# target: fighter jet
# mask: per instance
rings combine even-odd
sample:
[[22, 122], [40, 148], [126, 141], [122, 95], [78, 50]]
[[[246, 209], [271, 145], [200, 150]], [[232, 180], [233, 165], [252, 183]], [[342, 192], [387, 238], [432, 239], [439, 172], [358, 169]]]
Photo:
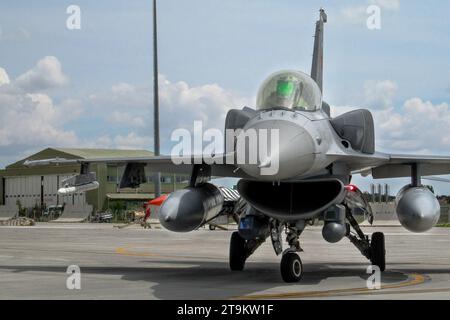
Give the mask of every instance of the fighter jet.
[[[189, 186], [170, 195], [160, 208], [159, 217], [162, 227], [175, 232], [190, 232], [198, 229], [213, 219], [221, 212], [224, 202], [224, 195], [209, 181], [214, 177], [231, 177], [239, 179], [237, 189], [245, 206], [238, 218], [238, 230], [231, 235], [229, 251], [229, 265], [232, 271], [242, 271], [248, 258], [267, 240], [271, 241], [276, 254], [281, 256], [281, 273], [283, 280], [289, 283], [301, 281], [303, 268], [299, 254], [302, 250], [299, 239], [306, 228], [318, 220], [323, 222], [322, 236], [328, 243], [336, 243], [346, 238], [374, 265], [382, 271], [386, 269], [385, 254], [385, 238], [383, 233], [364, 234], [355, 218], [357, 212], [362, 210], [373, 220], [370, 208], [358, 188], [351, 184], [353, 174], [372, 175], [373, 179], [411, 177], [411, 182], [402, 189], [396, 199], [396, 210], [400, 223], [411, 232], [426, 232], [436, 225], [440, 216], [440, 206], [434, 194], [420, 182], [423, 176], [450, 174], [450, 157], [386, 154], [375, 151], [374, 121], [371, 112], [363, 109], [350, 112], [335, 118], [330, 117], [330, 107], [322, 98], [324, 39], [324, 28], [328, 17], [322, 8], [316, 27], [311, 75], [295, 70], [280, 71], [270, 76], [261, 86], [255, 108], [246, 108], [228, 111], [224, 129], [244, 132], [268, 130], [278, 132], [279, 140], [276, 144], [276, 152], [269, 152], [264, 156], [258, 156], [256, 161], [238, 162], [239, 152], [236, 137], [226, 139], [225, 145], [232, 145], [232, 151], [219, 155], [188, 156], [182, 164], [175, 164], [171, 155], [145, 158], [100, 159], [93, 161], [75, 160], [83, 166], [81, 175], [64, 188], [63, 193], [80, 188], [93, 186], [94, 178], [89, 171], [89, 163], [104, 162], [127, 165], [120, 188], [136, 187], [145, 182], [145, 167], [149, 167], [153, 172], [169, 172], [191, 175]], [[264, 171], [276, 162], [278, 166], [276, 172], [267, 175]], [[54, 159], [44, 163], [68, 163], [74, 160]], [[249, 153], [252, 146], [247, 143], [242, 152]], [[30, 161], [27, 165], [38, 165], [42, 163]]]

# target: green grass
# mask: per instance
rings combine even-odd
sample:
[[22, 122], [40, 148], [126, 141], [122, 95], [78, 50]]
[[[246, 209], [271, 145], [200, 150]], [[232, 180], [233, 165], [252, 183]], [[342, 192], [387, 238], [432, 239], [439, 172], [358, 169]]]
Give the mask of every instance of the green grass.
[[446, 228], [450, 228], [450, 223], [446, 223], [442, 224], [438, 224], [437, 227]]

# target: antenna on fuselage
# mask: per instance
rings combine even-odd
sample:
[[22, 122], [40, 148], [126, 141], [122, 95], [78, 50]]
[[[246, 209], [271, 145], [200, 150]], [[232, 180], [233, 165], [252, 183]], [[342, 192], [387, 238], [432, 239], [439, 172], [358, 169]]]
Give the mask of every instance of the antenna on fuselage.
[[[153, 67], [154, 89], [153, 96], [154, 94], [154, 152], [155, 156], [160, 156], [160, 145], [159, 122], [159, 81], [158, 77], [159, 73], [158, 66], [158, 40], [157, 17], [157, 9], [156, 0], [153, 0]], [[156, 173], [154, 180], [154, 188], [155, 198], [159, 198], [161, 195], [161, 173]]]
[[319, 19], [316, 23], [316, 25], [313, 59], [312, 65], [311, 76], [316, 82], [323, 92], [323, 57], [324, 49], [323, 51], [324, 35], [324, 24], [327, 23], [327, 15], [322, 7], [320, 10], [320, 15]]

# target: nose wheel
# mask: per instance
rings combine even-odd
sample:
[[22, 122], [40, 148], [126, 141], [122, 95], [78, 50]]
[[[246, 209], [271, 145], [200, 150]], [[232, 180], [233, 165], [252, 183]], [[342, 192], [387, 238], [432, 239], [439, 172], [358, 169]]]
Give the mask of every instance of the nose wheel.
[[294, 252], [290, 252], [289, 251], [282, 255], [280, 268], [281, 272], [282, 279], [287, 283], [295, 283], [300, 281], [302, 277], [303, 273], [303, 267], [302, 262], [298, 254]]

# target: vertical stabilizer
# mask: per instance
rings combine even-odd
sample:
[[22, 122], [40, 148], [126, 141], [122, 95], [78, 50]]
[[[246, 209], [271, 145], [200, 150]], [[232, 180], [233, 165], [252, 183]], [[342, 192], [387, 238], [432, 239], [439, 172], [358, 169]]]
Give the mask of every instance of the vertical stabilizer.
[[324, 25], [327, 21], [327, 15], [324, 9], [320, 9], [320, 17], [316, 24], [315, 38], [314, 47], [313, 60], [312, 65], [311, 76], [316, 82], [319, 86], [323, 92], [323, 57], [324, 29]]

